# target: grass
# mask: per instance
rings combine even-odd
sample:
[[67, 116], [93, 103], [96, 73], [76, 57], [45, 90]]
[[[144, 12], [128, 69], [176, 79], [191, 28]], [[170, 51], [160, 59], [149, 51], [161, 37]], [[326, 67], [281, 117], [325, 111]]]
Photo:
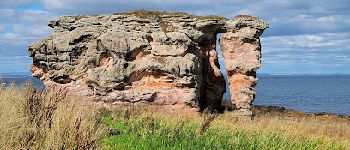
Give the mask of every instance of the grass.
[[[175, 112], [160, 112], [155, 108], [149, 108], [145, 110], [135, 110], [136, 108], [122, 110], [115, 110], [111, 111], [109, 116], [103, 119], [103, 122], [114, 129], [113, 132], [114, 134], [102, 140], [102, 148], [105, 149], [187, 149], [277, 149], [346, 149], [349, 141], [335, 135], [333, 137], [322, 133], [315, 133], [314, 135], [306, 134], [308, 130], [289, 130], [296, 128], [310, 128], [313, 123], [308, 124], [303, 121], [294, 123], [277, 119], [265, 118], [264, 120], [242, 121], [232, 119], [231, 113], [216, 115], [205, 114], [201, 116], [200, 115], [186, 114], [180, 115]], [[290, 126], [297, 126], [293, 128]], [[301, 124], [306, 126], [300, 126]]]
[[5, 87], [0, 85], [0, 149], [122, 149], [195, 149], [292, 149], [350, 149], [350, 119], [330, 116], [295, 115], [287, 113], [276, 115], [272, 113], [260, 112], [253, 121], [238, 120], [232, 116], [232, 112], [226, 112], [222, 114], [200, 114], [193, 112], [177, 112], [162, 110], [154, 106], [146, 106], [102, 108], [77, 96], [67, 94], [66, 90], [58, 89], [53, 92], [37, 92], [29, 84], [18, 87], [13, 84]]
[[99, 110], [92, 105], [85, 104], [76, 97], [72, 97], [68, 96], [66, 91], [62, 90], [58, 90], [57, 92], [36, 92], [29, 83], [21, 87], [17, 87], [13, 84], [6, 87], [0, 87], [0, 149], [85, 149], [92, 149], [96, 147], [98, 138], [102, 135], [102, 124], [98, 118]]

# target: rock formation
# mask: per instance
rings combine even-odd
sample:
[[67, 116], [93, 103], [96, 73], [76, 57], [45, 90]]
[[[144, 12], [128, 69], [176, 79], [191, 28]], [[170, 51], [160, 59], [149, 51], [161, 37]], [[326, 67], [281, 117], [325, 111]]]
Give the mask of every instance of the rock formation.
[[139, 10], [124, 13], [90, 16], [67, 16], [48, 22], [54, 31], [50, 37], [34, 43], [29, 48], [29, 55], [34, 58], [31, 70], [34, 76], [40, 78], [47, 87], [55, 86], [66, 88], [70, 91], [85, 96], [93, 97], [97, 100], [112, 104], [132, 105], [137, 104], [149, 104], [160, 105], [172, 108], [185, 108], [194, 107], [200, 110], [207, 108], [213, 110], [220, 106], [225, 90], [225, 80], [220, 71], [216, 50], [216, 33], [224, 33], [220, 40], [221, 47], [224, 53], [232, 96], [231, 100], [245, 113], [241, 115], [249, 115], [251, 102], [254, 98], [254, 88], [257, 80], [255, 73], [260, 64], [260, 44], [259, 37], [268, 26], [266, 22], [250, 16], [238, 16], [231, 20], [222, 17], [208, 16], [196, 16], [183, 13], [162, 12]]
[[252, 102], [255, 97], [255, 86], [257, 82], [256, 72], [259, 67], [260, 69], [261, 59], [261, 48], [259, 36], [263, 33], [264, 29], [268, 28], [268, 24], [254, 17], [241, 15], [236, 17], [229, 21], [227, 23], [230, 28], [228, 28], [225, 34], [224, 32], [220, 38], [220, 47], [223, 53], [226, 67], [229, 85], [229, 89], [231, 94], [231, 100], [235, 105], [238, 110], [238, 116], [251, 116], [252, 114], [251, 108]]

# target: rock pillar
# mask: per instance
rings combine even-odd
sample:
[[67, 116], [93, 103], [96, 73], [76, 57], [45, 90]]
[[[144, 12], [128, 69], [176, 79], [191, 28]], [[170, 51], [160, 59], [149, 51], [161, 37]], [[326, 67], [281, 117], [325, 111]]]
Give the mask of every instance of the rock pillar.
[[261, 48], [259, 36], [263, 33], [264, 29], [268, 28], [268, 24], [264, 21], [254, 17], [250, 16], [240, 15], [227, 22], [227, 32], [222, 35], [220, 39], [220, 46], [224, 56], [229, 84], [229, 90], [231, 94], [231, 100], [234, 105], [236, 105], [237, 111], [236, 116], [252, 116], [253, 114], [251, 109], [252, 103], [255, 97], [255, 86], [257, 82], [256, 71], [260, 66], [261, 60]]

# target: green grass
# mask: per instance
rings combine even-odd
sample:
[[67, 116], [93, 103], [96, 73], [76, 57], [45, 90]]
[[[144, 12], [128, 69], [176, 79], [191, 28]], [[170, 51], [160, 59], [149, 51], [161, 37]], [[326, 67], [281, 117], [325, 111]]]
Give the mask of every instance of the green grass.
[[255, 149], [281, 149], [285, 150], [292, 149], [301, 149], [305, 150], [322, 149], [345, 149], [345, 147], [332, 143], [328, 143], [320, 139], [310, 139], [303, 137], [293, 137], [286, 135], [281, 132], [273, 132], [255, 131], [251, 132], [237, 129], [232, 129], [226, 130], [226, 128], [221, 126], [210, 126], [207, 122], [211, 116], [207, 117], [201, 121], [196, 120], [184, 119], [180, 117], [170, 118], [167, 116], [159, 116], [159, 114], [155, 114], [142, 112], [141, 114], [136, 113], [130, 115], [130, 111], [126, 111], [126, 113], [119, 112], [118, 115], [107, 116], [102, 121], [113, 129], [113, 134], [103, 139], [101, 142], [102, 149], [116, 149], [127, 150], [131, 149], [144, 150], [162, 149], [166, 150], [191, 149], [236, 149], [240, 150]]

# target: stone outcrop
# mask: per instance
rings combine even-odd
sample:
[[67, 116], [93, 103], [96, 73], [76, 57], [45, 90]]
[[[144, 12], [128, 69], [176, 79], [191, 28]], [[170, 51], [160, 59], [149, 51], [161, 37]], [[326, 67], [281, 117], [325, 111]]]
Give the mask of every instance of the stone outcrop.
[[252, 110], [251, 106], [253, 101], [255, 97], [255, 86], [257, 82], [256, 72], [259, 67], [260, 69], [261, 59], [261, 46], [259, 38], [264, 30], [264, 29], [268, 28], [268, 24], [266, 22], [262, 21], [257, 18], [250, 16], [241, 15], [236, 17], [229, 21], [227, 23], [230, 28], [220, 37], [220, 44], [222, 52], [224, 57], [229, 85], [229, 88], [231, 96], [231, 100], [236, 106], [239, 111], [236, 113], [240, 116], [252, 116]]
[[[238, 16], [231, 20], [222, 17], [208, 16], [196, 16], [183, 13], [173, 13], [139, 10], [124, 13], [90, 16], [67, 16], [48, 22], [54, 31], [50, 37], [34, 43], [29, 48], [29, 55], [34, 58], [31, 70], [34, 76], [40, 78], [47, 87], [56, 86], [66, 88], [70, 91], [85, 96], [93, 97], [97, 100], [112, 104], [134, 105], [139, 104], [150, 104], [166, 106], [170, 108], [185, 108], [194, 107], [200, 110], [207, 108], [214, 110], [220, 106], [225, 90], [225, 80], [220, 71], [216, 50], [216, 33], [224, 33], [219, 42], [223, 50], [230, 83], [230, 92], [233, 93], [231, 99], [240, 109], [249, 111], [251, 103], [254, 97], [254, 88], [257, 79], [254, 73], [260, 64], [260, 46], [259, 37], [263, 31], [268, 26], [266, 22], [250, 16]], [[242, 115], [250, 115], [246, 113]]]

